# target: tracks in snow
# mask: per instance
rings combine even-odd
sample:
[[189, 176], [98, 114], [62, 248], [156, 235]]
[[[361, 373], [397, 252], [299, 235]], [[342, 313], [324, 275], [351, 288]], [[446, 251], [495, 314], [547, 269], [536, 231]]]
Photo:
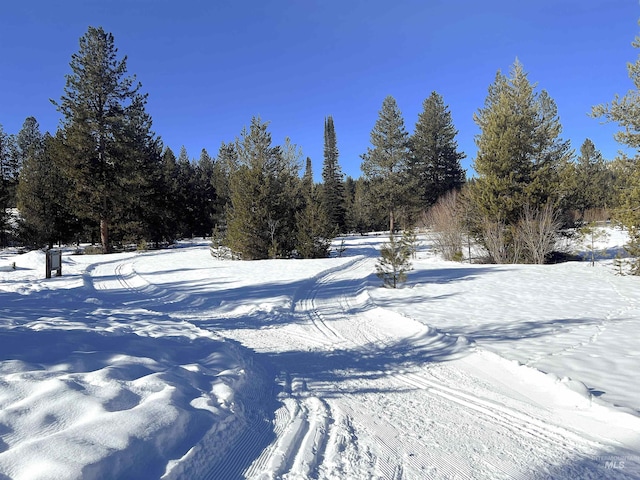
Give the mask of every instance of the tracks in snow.
[[[613, 478], [595, 458], [607, 449], [558, 424], [558, 419], [547, 420], [545, 410], [497, 393], [467, 373], [459, 362], [436, 363], [433, 358], [451, 360], [468, 347], [417, 322], [376, 306], [366, 294], [367, 278], [373, 270], [372, 259], [359, 258], [320, 274], [300, 288], [291, 315], [294, 321], [247, 335], [242, 343], [259, 351], [267, 344], [278, 375], [272, 372], [279, 386], [278, 404], [270, 404], [276, 394], [262, 387], [252, 389], [256, 398], [246, 398], [246, 427], [231, 441], [228, 455], [210, 468], [204, 478], [363, 478], [407, 479], [428, 478]], [[115, 276], [96, 282], [96, 288], [115, 288], [131, 293], [123, 298], [152, 308], [153, 302], [175, 300], [171, 293], [147, 282], [135, 272], [131, 259], [114, 267]], [[267, 333], [281, 343], [259, 343]]]
[[[611, 478], [603, 464], [594, 460], [605, 447], [547, 419], [547, 411], [486, 388], [492, 388], [467, 373], [456, 358], [472, 351], [466, 344], [407, 318], [377, 307], [366, 294], [366, 283], [372, 269], [371, 260], [361, 258], [317, 277], [296, 301], [292, 315], [303, 315], [307, 320], [306, 337], [317, 341], [304, 366], [304, 354], [294, 357], [298, 362], [288, 364], [285, 356], [279, 364], [282, 406], [277, 410], [274, 423], [275, 439], [245, 473], [247, 478], [382, 478], [386, 479], [449, 478]], [[449, 364], [428, 362], [433, 358], [452, 360]], [[323, 363], [314, 368], [313, 361]]]
[[[322, 459], [322, 454], [325, 450], [329, 425], [333, 420], [327, 403], [318, 397], [308, 396], [305, 383], [301, 381], [295, 381], [291, 386], [287, 387], [288, 380], [284, 374], [284, 391], [280, 397], [282, 406], [276, 411], [274, 425], [276, 439], [258, 458], [244, 474], [249, 478], [265, 479], [281, 477], [289, 472], [294, 472], [301, 478], [316, 478], [318, 465]], [[285, 391], [292, 388], [291, 394]]]

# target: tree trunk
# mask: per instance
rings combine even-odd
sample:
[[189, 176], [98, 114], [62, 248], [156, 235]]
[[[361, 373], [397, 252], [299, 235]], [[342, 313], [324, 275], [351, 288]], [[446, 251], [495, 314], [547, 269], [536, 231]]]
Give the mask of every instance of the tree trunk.
[[394, 230], [394, 214], [393, 209], [390, 209], [389, 214], [389, 218], [390, 234], [393, 234]]
[[107, 219], [103, 218], [100, 221], [100, 228], [101, 242], [105, 253], [110, 253], [111, 251], [109, 240], [109, 223]]

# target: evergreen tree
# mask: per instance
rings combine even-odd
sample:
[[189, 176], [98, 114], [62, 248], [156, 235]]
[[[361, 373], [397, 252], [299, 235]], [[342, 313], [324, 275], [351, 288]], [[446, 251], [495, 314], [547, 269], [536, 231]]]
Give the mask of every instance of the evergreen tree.
[[146, 99], [138, 94], [131, 102], [121, 125], [121, 135], [116, 146], [116, 151], [122, 167], [122, 174], [117, 176], [117, 189], [124, 194], [123, 200], [113, 203], [113, 232], [117, 241], [136, 244], [140, 248], [146, 248], [147, 239], [158, 243], [161, 239], [161, 233], [165, 230], [163, 214], [156, 202], [166, 187], [162, 178], [162, 143], [151, 130], [151, 118], [145, 109]]
[[458, 132], [454, 127], [450, 112], [443, 99], [435, 90], [423, 103], [423, 111], [419, 114], [414, 133], [410, 139], [411, 161], [411, 177], [417, 184], [417, 191], [419, 195], [419, 205], [421, 209], [428, 208], [434, 204], [439, 197], [451, 190], [460, 188], [465, 182], [465, 172], [460, 162], [466, 156], [457, 150], [458, 146], [455, 138]]
[[[635, 157], [632, 162], [624, 157], [617, 162], [620, 171], [624, 172], [628, 177], [619, 182], [625, 187], [620, 193], [618, 202], [620, 207], [614, 212], [615, 218], [629, 231], [629, 241], [625, 248], [630, 255], [636, 259], [631, 264], [633, 274], [640, 275], [640, 207], [640, 163], [638, 159], [638, 151], [640, 144], [640, 54], [634, 63], [629, 62], [627, 66], [628, 74], [635, 88], [621, 97], [617, 93], [611, 103], [594, 106], [591, 113], [595, 117], [602, 117], [608, 122], [616, 122], [622, 129], [613, 136], [618, 142], [636, 151]], [[631, 44], [636, 48], [640, 48], [640, 35]]]
[[301, 185], [300, 173], [302, 153], [302, 149], [291, 141], [289, 137], [286, 137], [284, 143], [280, 149], [282, 165], [275, 177], [275, 184], [274, 213], [278, 219], [278, 237], [276, 255], [270, 256], [289, 256], [296, 248], [297, 213], [302, 210], [305, 203]]
[[560, 189], [560, 171], [569, 159], [569, 144], [559, 138], [561, 129], [555, 104], [546, 92], [536, 93], [521, 64], [516, 60], [508, 77], [499, 72], [489, 90], [484, 106], [473, 118], [482, 131], [476, 138], [477, 155], [473, 166], [479, 177], [469, 186], [477, 216], [481, 221], [485, 245], [494, 242], [487, 237], [501, 238], [499, 249], [491, 249], [495, 261], [501, 262], [508, 258], [517, 261], [519, 255], [516, 243], [517, 225], [523, 215], [525, 207], [535, 210], [540, 210], [550, 203], [555, 206], [558, 198], [565, 194]]
[[180, 235], [179, 217], [180, 213], [176, 204], [176, 197], [178, 193], [176, 180], [178, 167], [177, 166], [177, 158], [171, 147], [166, 147], [161, 157], [161, 178], [160, 183], [164, 186], [163, 190], [159, 191], [157, 202], [158, 209], [162, 212], [165, 227], [162, 237], [170, 243], [176, 240]]
[[214, 174], [214, 162], [205, 149], [202, 149], [200, 157], [196, 165], [196, 204], [195, 211], [197, 215], [196, 231], [196, 235], [201, 236], [211, 235], [215, 224], [216, 214], [216, 206], [217, 198], [215, 189], [212, 181]]
[[383, 230], [388, 224], [388, 213], [375, 198], [373, 191], [370, 186], [371, 182], [361, 177], [356, 180], [347, 179], [346, 190], [348, 192], [348, 200], [347, 221], [350, 230], [363, 234], [373, 231]]
[[39, 126], [36, 118], [31, 116], [26, 118], [20, 131], [15, 138], [15, 158], [13, 162], [13, 167], [14, 171], [19, 172], [27, 158], [34, 152], [31, 151], [42, 147], [43, 136], [39, 129]]
[[375, 197], [387, 213], [389, 222], [389, 228], [392, 233], [395, 227], [395, 216], [400, 206], [406, 203], [406, 197], [408, 189], [408, 135], [404, 126], [404, 121], [393, 96], [387, 96], [384, 100], [377, 120], [371, 133], [371, 143], [374, 148], [368, 148], [366, 153], [362, 155], [363, 162], [361, 166], [365, 179], [369, 181], [369, 185]]
[[180, 238], [190, 238], [195, 234], [196, 226], [198, 222], [199, 212], [196, 211], [196, 175], [195, 168], [188, 155], [186, 148], [182, 145], [177, 161], [174, 182], [174, 205], [178, 220], [179, 232]]
[[17, 194], [18, 207], [22, 221], [21, 230], [21, 236], [26, 243], [38, 247], [46, 245], [51, 249], [56, 241], [67, 241], [72, 239], [74, 234], [77, 230], [77, 222], [71, 211], [68, 201], [68, 195], [71, 185], [60, 169], [55, 158], [60, 141], [47, 133], [44, 137], [40, 134], [37, 122], [30, 123], [31, 134], [28, 146], [24, 143], [21, 148], [25, 156], [18, 183]]
[[303, 196], [305, 200], [311, 197], [313, 193], [315, 185], [313, 175], [312, 161], [310, 157], [307, 157], [305, 163], [305, 168], [301, 183], [301, 189]]
[[76, 186], [74, 204], [80, 217], [99, 223], [101, 243], [105, 251], [110, 251], [111, 245], [109, 234], [114, 218], [121, 217], [137, 192], [138, 180], [144, 180], [146, 168], [140, 172], [138, 161], [142, 156], [146, 162], [147, 151], [154, 145], [139, 143], [143, 138], [145, 142], [154, 143], [153, 134], [150, 130], [151, 120], [145, 111], [147, 96], [140, 93], [141, 84], [136, 82], [135, 76], [127, 76], [127, 57], [118, 60], [113, 35], [100, 28], [90, 27], [80, 39], [80, 50], [71, 57], [71, 73], [66, 76], [66, 85], [59, 103], [53, 102], [64, 117], [62, 125], [63, 140], [66, 151], [63, 157], [63, 169]]
[[147, 231], [146, 235], [150, 241], [154, 243], [155, 248], [159, 248], [161, 242], [172, 243], [176, 237], [175, 221], [171, 210], [172, 200], [170, 196], [170, 179], [165, 176], [165, 157], [166, 151], [163, 153], [163, 147], [159, 141], [150, 155], [153, 160], [150, 164], [146, 179], [147, 191], [144, 204], [146, 213], [144, 214], [145, 224]]
[[305, 171], [301, 182], [302, 198], [302, 205], [300, 209], [296, 214], [297, 234], [296, 250], [301, 258], [320, 258], [328, 256], [331, 239], [326, 236], [326, 233], [329, 229], [326, 212], [318, 200], [318, 189], [313, 181], [313, 177], [311, 159], [307, 157]]
[[[130, 178], [137, 170], [127, 161], [137, 157], [130, 150], [141, 147], [132, 143], [133, 137], [137, 136], [136, 128], [150, 128], [150, 118], [143, 112], [147, 96], [140, 93], [140, 85], [133, 76], [126, 76], [126, 56], [118, 60], [113, 35], [100, 28], [90, 27], [80, 39], [80, 50], [73, 55], [70, 63], [71, 73], [66, 76], [66, 85], [59, 103], [54, 102], [63, 117], [63, 138], [66, 151], [63, 157], [65, 174], [72, 180], [75, 187], [73, 204], [80, 216], [99, 222], [101, 242], [105, 251], [110, 251], [110, 229], [116, 210], [131, 199], [131, 193], [123, 189], [123, 185], [133, 185], [131, 181], [124, 181], [125, 177]], [[143, 136], [151, 137], [151, 131], [146, 131]], [[128, 152], [123, 155], [123, 148]]]
[[406, 282], [407, 273], [411, 268], [411, 250], [408, 246], [408, 241], [397, 240], [392, 232], [390, 232], [388, 243], [383, 244], [380, 251], [380, 257], [376, 266], [376, 275], [383, 280], [384, 286], [392, 288], [397, 288], [398, 283]]
[[607, 168], [606, 162], [591, 140], [587, 138], [583, 143], [580, 149], [580, 153], [575, 164], [571, 164], [573, 172], [573, 180], [571, 200], [572, 206], [578, 211], [580, 219], [584, 219], [585, 213], [588, 209], [605, 208], [611, 204], [607, 201], [611, 196], [612, 185], [610, 181], [611, 177]]
[[0, 124], [0, 246], [7, 246], [7, 236], [9, 228], [9, 212], [7, 209], [15, 205], [15, 186], [17, 182], [18, 174], [18, 169], [15, 163], [16, 156], [15, 153], [15, 136], [6, 134]]
[[267, 131], [268, 124], [262, 122], [259, 117], [253, 117], [249, 129], [245, 127], [236, 143], [238, 158], [238, 166], [230, 175], [230, 207], [227, 212], [227, 244], [233, 251], [241, 254], [244, 259], [263, 259], [276, 254], [280, 247], [278, 243], [281, 239], [282, 217], [279, 208], [278, 175], [284, 171], [281, 149], [272, 145], [271, 134]]
[[345, 227], [345, 202], [344, 193], [343, 174], [338, 162], [338, 154], [337, 142], [334, 124], [332, 116], [328, 116], [325, 120], [324, 129], [324, 159], [322, 175], [323, 183], [322, 195], [324, 208], [332, 230], [339, 232], [344, 231]]
[[224, 236], [226, 232], [226, 213], [230, 205], [230, 188], [229, 184], [231, 173], [237, 170], [238, 166], [238, 157], [235, 143], [231, 142], [227, 144], [223, 142], [220, 147], [218, 153], [214, 166], [211, 182], [216, 193], [215, 220], [215, 224], [219, 226], [220, 235]]
[[345, 201], [345, 230], [348, 232], [352, 232], [356, 231], [353, 211], [355, 203], [355, 199], [356, 181], [351, 176], [347, 176], [344, 183]]

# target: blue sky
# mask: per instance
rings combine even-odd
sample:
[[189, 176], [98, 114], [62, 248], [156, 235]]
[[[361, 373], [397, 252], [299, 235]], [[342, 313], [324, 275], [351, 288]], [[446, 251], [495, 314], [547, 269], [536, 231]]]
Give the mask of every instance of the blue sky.
[[149, 98], [147, 109], [153, 119], [154, 130], [177, 154], [183, 144], [191, 157], [198, 158], [203, 147], [214, 157], [222, 141], [233, 141], [254, 114], [269, 122], [274, 144], [281, 144], [288, 135], [312, 160], [317, 179], [322, 167], [324, 117], [333, 115], [342, 170], [353, 177], [360, 176], [360, 156], [367, 149], [371, 132], [385, 95], [395, 96], [409, 132], [413, 131], [424, 100], [434, 90], [443, 96], [458, 131], [458, 147], [468, 155], [462, 165], [469, 170], [476, 153], [474, 138], [479, 132], [472, 115], [481, 107], [498, 70], [507, 71], [517, 57], [538, 87], [547, 90], [557, 104], [565, 138], [577, 150], [588, 136], [608, 160], [621, 148], [611, 137], [617, 128], [588, 117], [592, 105], [611, 101], [615, 93], [623, 94], [632, 87], [625, 66], [640, 54], [630, 44], [639, 32], [639, 0], [538, 0], [534, 2], [511, 0], [264, 0], [260, 1], [208, 0], [131, 0], [5, 1], [0, 18], [0, 123], [7, 133], [18, 133], [26, 117], [35, 115], [43, 131], [54, 132], [61, 117], [49, 101], [62, 95], [69, 62], [88, 26], [100, 26], [114, 35], [119, 54], [128, 56], [128, 72], [137, 76]]

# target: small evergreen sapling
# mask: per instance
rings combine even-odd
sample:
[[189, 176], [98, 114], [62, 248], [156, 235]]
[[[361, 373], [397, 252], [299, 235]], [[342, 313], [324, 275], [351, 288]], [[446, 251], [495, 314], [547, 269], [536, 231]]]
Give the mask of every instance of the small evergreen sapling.
[[589, 223], [580, 228], [579, 232], [589, 253], [588, 257], [592, 266], [595, 266], [596, 257], [602, 257], [606, 256], [607, 252], [606, 248], [599, 248], [597, 243], [606, 240], [610, 235], [604, 230], [597, 227], [595, 223]]
[[412, 269], [410, 260], [411, 254], [411, 249], [407, 247], [407, 241], [396, 240], [392, 232], [390, 233], [388, 242], [383, 245], [380, 251], [380, 257], [376, 266], [376, 273], [379, 278], [383, 280], [384, 286], [390, 288], [397, 288], [398, 283], [406, 281], [408, 271]]

